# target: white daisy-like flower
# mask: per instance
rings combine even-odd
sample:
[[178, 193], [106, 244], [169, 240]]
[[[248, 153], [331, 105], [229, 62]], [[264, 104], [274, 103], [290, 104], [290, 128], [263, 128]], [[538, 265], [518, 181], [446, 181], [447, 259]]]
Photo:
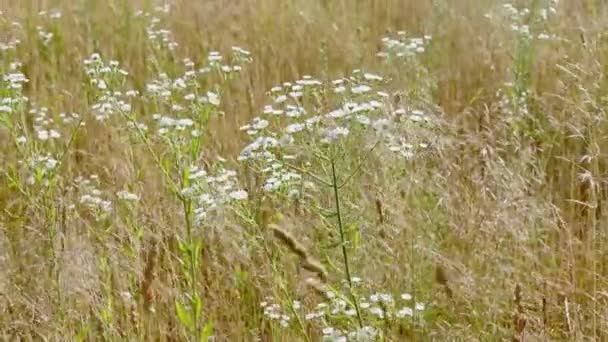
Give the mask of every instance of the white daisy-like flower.
[[301, 131], [304, 130], [305, 126], [304, 124], [298, 123], [294, 123], [289, 125], [286, 127], [286, 132], [290, 134], [296, 133]]
[[220, 104], [220, 100], [219, 95], [213, 92], [209, 91], [207, 93], [207, 98], [210, 104], [214, 105], [215, 106], [219, 106]]
[[141, 198], [137, 195], [133, 193], [128, 192], [128, 191], [123, 190], [118, 192], [116, 194], [119, 199], [127, 201], [136, 201], [140, 199]]
[[354, 94], [362, 94], [371, 91], [372, 89], [370, 86], [362, 84], [363, 85], [354, 86], [356, 87], [351, 88], [351, 92]]
[[231, 192], [229, 196], [233, 199], [236, 200], [245, 200], [248, 198], [248, 194], [247, 191], [243, 190], [239, 190]]
[[397, 312], [396, 315], [399, 318], [404, 318], [407, 316], [412, 317], [413, 315], [413, 311], [412, 309], [408, 307], [404, 307]]
[[364, 76], [365, 79], [369, 81], [380, 81], [384, 79], [380, 76], [375, 74], [369, 73], [365, 73]]

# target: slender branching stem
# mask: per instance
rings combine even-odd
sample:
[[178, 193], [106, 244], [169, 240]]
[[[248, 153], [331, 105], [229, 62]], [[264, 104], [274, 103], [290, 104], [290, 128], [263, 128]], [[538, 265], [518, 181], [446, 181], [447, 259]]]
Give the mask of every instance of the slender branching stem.
[[339, 231], [344, 265], [346, 278], [349, 287], [349, 291], [355, 308], [359, 325], [362, 329], [363, 323], [358, 302], [353, 290], [351, 273], [350, 272], [350, 268], [346, 240], [340, 207], [339, 192], [336, 169], [335, 164], [335, 159], [332, 158], [331, 161], [332, 181], [336, 211], [337, 223]]

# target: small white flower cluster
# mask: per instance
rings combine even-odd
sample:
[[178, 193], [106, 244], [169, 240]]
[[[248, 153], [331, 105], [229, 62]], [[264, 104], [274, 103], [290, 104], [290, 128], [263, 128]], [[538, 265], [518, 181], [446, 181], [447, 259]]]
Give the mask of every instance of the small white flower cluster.
[[113, 60], [106, 64], [98, 53], [94, 53], [88, 59], [84, 60], [85, 70], [90, 79], [90, 83], [94, 85], [99, 94], [97, 98], [97, 102], [91, 106], [93, 113], [98, 121], [104, 121], [111, 117], [114, 113], [131, 111], [131, 104], [127, 102], [130, 97], [137, 95], [136, 91], [130, 90], [123, 94], [124, 92], [114, 89], [117, 85], [113, 83], [122, 83], [124, 79], [129, 73], [125, 70], [119, 67], [119, 62]]
[[[352, 134], [368, 131], [374, 131], [380, 139], [384, 140], [390, 150], [408, 159], [413, 158], [417, 149], [429, 147], [425, 143], [416, 144], [405, 141], [407, 130], [418, 129], [411, 125], [428, 123], [432, 120], [421, 110], [392, 109], [389, 105], [390, 94], [376, 89], [384, 80], [383, 76], [355, 69], [351, 76], [325, 84], [308, 75], [293, 83], [288, 82], [272, 88], [269, 93], [273, 103], [265, 106], [261, 115], [252, 119], [250, 123], [239, 128], [252, 138], [251, 142], [241, 150], [238, 160], [252, 162], [264, 176], [263, 187], [265, 191], [272, 192], [291, 188], [302, 181], [302, 177], [292, 166], [302, 162], [302, 146], [315, 146], [321, 148], [338, 144]], [[313, 97], [316, 92], [327, 92], [332, 90], [340, 105], [323, 114], [312, 115], [308, 113], [318, 113], [320, 109], [314, 107], [307, 97]]]
[[[40, 40], [44, 46], [49, 45], [55, 35], [51, 32], [47, 31], [43, 26], [36, 26], [36, 31]], [[62, 17], [62, 13], [57, 9], [53, 9], [49, 11], [41, 11], [37, 14], [43, 18], [47, 18], [51, 20], [57, 20]]]
[[140, 198], [139, 195], [135, 194], [125, 190], [121, 190], [116, 193], [117, 198], [124, 201], [131, 202], [135, 202], [139, 201]]
[[271, 165], [261, 170], [266, 176], [265, 182], [263, 186], [263, 189], [268, 192], [278, 191], [282, 186], [294, 184], [299, 184], [302, 178], [302, 176], [298, 173], [290, 170], [282, 163], [278, 161], [274, 161]]
[[[12, 114], [20, 106], [24, 104], [28, 101], [28, 98], [22, 95], [23, 84], [29, 82], [29, 81], [25, 75], [19, 71], [22, 65], [20, 62], [13, 62], [9, 64], [9, 72], [3, 75], [0, 82], [0, 88], [3, 92], [4, 97], [0, 98], [0, 119], [2, 114]], [[5, 121], [0, 120], [0, 124]]]
[[[152, 97], [157, 99], [161, 102], [170, 105], [170, 110], [176, 112], [183, 111], [187, 108], [186, 106], [197, 103], [200, 104], [210, 104], [216, 107], [220, 105], [220, 99], [218, 94], [211, 91], [207, 91], [206, 95], [201, 96], [194, 94], [199, 91], [199, 85], [196, 79], [196, 72], [193, 70], [187, 70], [183, 76], [172, 79], [166, 74], [161, 73], [158, 78], [147, 83], [146, 88], [147, 93]], [[185, 100], [186, 104], [182, 104], [178, 101]]]
[[[413, 302], [413, 296], [408, 293], [404, 293], [397, 297], [385, 292], [375, 292], [367, 297], [359, 297], [359, 309], [364, 322], [371, 325], [359, 328], [357, 323], [357, 311], [353, 304], [344, 299], [350, 296], [343, 294], [349, 292], [339, 293], [332, 290], [325, 293], [326, 301], [317, 304], [314, 309], [307, 313], [299, 301], [294, 301], [290, 307], [282, 307], [268, 297], [261, 304], [265, 315], [274, 321], [281, 321], [282, 326], [287, 327], [289, 322], [294, 317], [284, 312], [293, 312], [311, 324], [319, 325], [322, 330], [324, 341], [375, 341], [382, 331], [377, 328], [382, 326], [385, 318], [402, 320], [412, 318], [416, 312], [420, 313], [426, 310], [426, 305], [419, 302]], [[361, 287], [362, 278], [352, 277], [352, 283], [359, 288], [358, 291], [368, 291]]]
[[34, 116], [34, 122], [33, 126], [35, 133], [36, 138], [41, 141], [46, 141], [58, 139], [62, 136], [57, 129], [53, 127], [54, 119], [48, 115], [48, 107], [39, 107], [41, 108], [32, 107], [29, 112], [30, 115]]
[[158, 134], [165, 135], [170, 132], [176, 132], [183, 131], [187, 129], [191, 129], [192, 136], [196, 136], [197, 130], [191, 128], [195, 126], [194, 121], [188, 118], [176, 119], [166, 116], [162, 116], [159, 114], [153, 114], [153, 119], [157, 121], [158, 127], [159, 125]]
[[119, 91], [113, 92], [107, 92], [99, 97], [96, 103], [94, 103], [91, 107], [97, 121], [104, 121], [111, 117], [114, 114], [118, 112], [130, 112], [132, 108], [131, 104], [122, 99], [123, 93]]
[[[241, 65], [252, 61], [252, 59], [250, 51], [238, 46], [232, 46], [231, 49], [233, 56], [233, 61]], [[234, 70], [237, 71], [240, 70], [240, 66], [239, 66], [238, 70]], [[234, 65], [233, 68], [234, 69]]]
[[349, 342], [371, 342], [376, 341], [378, 335], [380, 334], [378, 329], [370, 326], [365, 326], [354, 331], [349, 333]]
[[505, 13], [510, 19], [512, 23], [510, 27], [512, 31], [520, 34], [526, 36], [530, 36], [530, 29], [528, 25], [522, 23], [526, 17], [530, 15], [530, 9], [526, 8], [519, 10], [514, 6], [510, 3], [506, 3], [502, 5]]
[[30, 185], [39, 184], [44, 186], [48, 186], [49, 182], [49, 177], [54, 170], [58, 167], [59, 161], [53, 156], [49, 153], [41, 154], [35, 154], [29, 158], [28, 163], [27, 161], [28, 174], [26, 182]]
[[224, 57], [217, 51], [210, 51], [207, 58], [208, 66], [198, 70], [202, 73], [208, 72], [214, 69], [219, 71], [224, 77], [227, 77], [234, 73], [237, 73], [241, 71], [243, 65], [252, 61], [250, 52], [238, 46], [234, 46], [230, 49], [232, 53], [231, 57], [231, 61], [225, 61]]
[[38, 15], [41, 17], [47, 17], [50, 19], [57, 20], [61, 18], [62, 16], [62, 12], [58, 9], [52, 9], [48, 11], [44, 10], [38, 12]]
[[110, 77], [114, 77], [118, 75], [127, 76], [129, 73], [125, 70], [119, 67], [120, 62], [113, 60], [106, 64], [101, 57], [99, 53], [93, 53], [89, 58], [84, 60], [85, 71], [90, 78], [90, 83], [96, 85], [98, 89], [104, 91], [109, 89], [105, 79]]
[[92, 210], [99, 215], [95, 217], [99, 219], [108, 214], [112, 211], [112, 202], [103, 198], [102, 193], [98, 188], [99, 184], [99, 177], [96, 175], [92, 175], [88, 177], [79, 176], [74, 181], [77, 188], [80, 194], [79, 203], [87, 208]]
[[12, 72], [7, 74], [3, 75], [3, 81], [7, 83], [10, 88], [16, 90], [20, 90], [23, 88], [23, 84], [29, 82], [29, 80], [25, 75], [20, 72]]
[[[262, 302], [261, 306], [264, 310], [264, 315], [271, 320], [278, 322], [281, 327], [288, 327], [293, 318], [292, 314], [286, 313], [295, 311], [297, 315], [302, 315], [305, 320], [309, 322], [319, 324], [323, 335], [323, 341], [355, 341], [368, 342], [375, 341], [381, 331], [372, 326], [366, 326], [362, 328], [356, 327], [355, 320], [357, 314], [355, 308], [333, 292], [327, 292], [328, 303], [319, 303], [313, 311], [305, 313], [302, 304], [296, 300], [293, 301], [290, 308], [286, 309], [269, 298]], [[335, 325], [331, 325], [332, 321]]]
[[[72, 112], [73, 113], [69, 113], [61, 112], [59, 115], [59, 117], [64, 124], [70, 124], [75, 122], [76, 121], [80, 120], [80, 114]], [[84, 123], [81, 123], [81, 125], [84, 125]]]
[[[281, 305], [274, 303], [269, 299], [265, 300], [267, 301], [262, 301], [260, 304], [264, 311], [264, 316], [269, 320], [278, 322], [281, 327], [288, 327], [291, 320], [291, 316], [282, 310]], [[299, 302], [294, 302], [294, 309], [296, 306], [301, 306]]]
[[330, 342], [345, 342], [349, 341], [354, 342], [371, 342], [376, 341], [378, 335], [380, 334], [378, 329], [370, 326], [365, 326], [361, 328], [358, 328], [354, 331], [346, 333], [332, 327], [327, 327], [322, 330], [323, 336], [323, 341]]
[[175, 90], [185, 89], [188, 87], [187, 82], [194, 78], [195, 74], [193, 70], [192, 72], [186, 72], [183, 77], [179, 77], [173, 80], [165, 73], [161, 73], [158, 78], [151, 81], [146, 84], [146, 92], [157, 98], [165, 100], [170, 99], [173, 94]]
[[382, 43], [385, 48], [376, 55], [382, 58], [387, 58], [391, 57], [404, 58], [414, 56], [425, 52], [427, 46], [433, 38], [429, 34], [422, 37], [414, 37], [412, 38], [408, 37], [405, 31], [397, 31], [397, 37], [386, 37], [382, 38]]
[[182, 135], [185, 131], [193, 137], [199, 137], [205, 123], [203, 118], [212, 112], [219, 113], [219, 108], [221, 104], [221, 95], [216, 91], [209, 89], [203, 89], [201, 77], [207, 77], [211, 71], [217, 70], [223, 78], [229, 73], [235, 73], [242, 69], [241, 64], [250, 60], [248, 51], [238, 47], [232, 47], [231, 60], [236, 64], [228, 65], [223, 65], [219, 62], [224, 58], [217, 52], [210, 52], [206, 67], [196, 69], [195, 64], [191, 59], [185, 58], [183, 62], [186, 69], [180, 76], [173, 78], [164, 73], [159, 74], [157, 78], [146, 83], [145, 100], [154, 104], [158, 110], [167, 114], [156, 113], [152, 116], [158, 127], [157, 132], [164, 136], [175, 134]]
[[[539, 26], [551, 19], [557, 12], [557, 8], [559, 4], [559, 0], [545, 0], [538, 8], [537, 12], [533, 12], [528, 7], [519, 8], [509, 2], [503, 4], [496, 16], [492, 11], [486, 14], [485, 17], [492, 20], [496, 17], [500, 17], [507, 20], [509, 23], [509, 29], [519, 35], [528, 39], [549, 40], [559, 40], [558, 36], [543, 31], [537, 32], [539, 28], [535, 26]], [[534, 28], [531, 27], [528, 19], [531, 15], [535, 21], [531, 22], [535, 24]]]
[[344, 333], [339, 330], [334, 328], [335, 327], [326, 327], [322, 329], [323, 339], [324, 342], [346, 342], [348, 341]]
[[232, 170], [221, 169], [214, 175], [210, 175], [203, 169], [197, 166], [192, 166], [187, 173], [190, 184], [181, 190], [181, 195], [193, 199], [196, 205], [194, 212], [195, 223], [202, 224], [207, 221], [210, 215], [220, 210], [226, 205], [236, 201], [246, 200], [249, 194], [244, 190], [238, 188], [237, 173]]
[[413, 317], [415, 311], [423, 311], [427, 307], [422, 303], [410, 303], [413, 297], [407, 293], [403, 293], [400, 297], [401, 301], [403, 302], [401, 307], [397, 307], [397, 301], [391, 294], [385, 293], [375, 293], [369, 296], [369, 301], [364, 301], [360, 303], [360, 307], [376, 317], [382, 319], [388, 316], [390, 318], [397, 317], [395, 318], [403, 319], [409, 317]]
[[[260, 158], [264, 159], [271, 164], [277, 164], [272, 151], [276, 147], [293, 145], [297, 143], [296, 138], [302, 135], [324, 144], [331, 144], [349, 135], [350, 131], [348, 127], [350, 119], [354, 119], [363, 124], [371, 123], [370, 119], [365, 116], [366, 113], [375, 111], [383, 107], [382, 100], [371, 97], [372, 91], [371, 83], [381, 81], [382, 77], [373, 74], [356, 71], [355, 75], [347, 80], [343, 79], [333, 81], [330, 85], [326, 85], [310, 76], [306, 76], [294, 83], [287, 82], [280, 86], [273, 87], [270, 92], [273, 103], [265, 106], [262, 115], [268, 118], [255, 117], [250, 124], [242, 126], [241, 130], [252, 136], [256, 137], [254, 141], [243, 149], [239, 158], [241, 160], [254, 160]], [[335, 93], [344, 93], [344, 105], [323, 115], [306, 116], [315, 109], [307, 110], [303, 104], [307, 102], [305, 96], [331, 86]], [[265, 132], [270, 125], [269, 120], [278, 121], [282, 120], [285, 124], [279, 132], [273, 131]], [[364, 100], [360, 102], [349, 100], [354, 98]]]
[[153, 118], [156, 122], [158, 127], [158, 133], [162, 135], [167, 135], [168, 133], [186, 131], [190, 132], [194, 138], [200, 135], [201, 124], [190, 118], [203, 110], [202, 106], [211, 106], [213, 109], [220, 105], [220, 98], [218, 94], [212, 91], [207, 91], [206, 94], [201, 96], [196, 94], [200, 92], [198, 82], [195, 78], [196, 74], [194, 70], [187, 70], [182, 77], [171, 79], [167, 74], [160, 74], [158, 78], [149, 82], [146, 86], [146, 90], [147, 98], [161, 106], [161, 110], [171, 113], [171, 116], [158, 114], [153, 114]]
[[43, 44], [43, 45], [47, 45], [51, 42], [54, 35], [52, 32], [46, 32], [42, 26], [37, 26], [36, 28], [38, 35], [39, 38]]
[[528, 104], [529, 98], [529, 94], [527, 90], [517, 90], [515, 86], [512, 82], [507, 82], [502, 89], [499, 89], [496, 94], [498, 109], [505, 114], [508, 121], [517, 117], [527, 117], [529, 113], [529, 108]]
[[170, 6], [168, 3], [163, 6], [158, 6], [154, 8], [154, 13], [150, 13], [139, 10], [135, 13], [135, 17], [142, 17], [149, 20], [146, 27], [146, 32], [148, 40], [151, 41], [156, 48], [166, 48], [170, 51], [174, 51], [179, 45], [173, 38], [171, 31], [161, 26], [162, 20], [159, 16], [164, 16], [170, 13]]
[[[395, 299], [392, 294], [380, 292], [377, 292], [370, 295], [368, 300], [363, 300], [358, 304], [363, 313], [367, 312], [372, 316], [378, 318], [383, 319], [387, 316], [402, 319], [408, 317], [412, 317], [414, 314], [412, 307], [417, 311], [423, 311], [426, 306], [422, 303], [415, 303], [412, 305], [411, 301], [413, 298], [410, 294], [406, 293], [401, 294], [400, 300]], [[355, 308], [350, 305], [339, 296], [336, 296], [333, 292], [329, 292], [325, 295], [330, 299], [329, 304], [323, 303], [318, 304], [316, 310], [306, 315], [305, 318], [308, 320], [341, 316], [355, 317], [356, 313]], [[401, 307], [397, 307], [398, 302], [402, 303]]]

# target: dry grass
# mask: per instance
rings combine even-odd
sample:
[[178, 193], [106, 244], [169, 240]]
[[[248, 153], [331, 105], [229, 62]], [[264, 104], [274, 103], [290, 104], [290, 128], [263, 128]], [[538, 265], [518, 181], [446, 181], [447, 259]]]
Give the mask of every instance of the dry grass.
[[[608, 6], [601, 1], [562, 0], [547, 21], [526, 14], [531, 31], [553, 33], [558, 39], [528, 39], [513, 32], [502, 1], [332, 0], [172, 1], [170, 13], [155, 12], [153, 1], [1, 1], [0, 42], [20, 39], [16, 48], [0, 51], [0, 72], [7, 75], [10, 63], [18, 60], [27, 79], [22, 92], [30, 100], [11, 114], [0, 112], [0, 199], [0, 337], [7, 340], [194, 340], [213, 335], [217, 341], [321, 341], [324, 326], [357, 329], [359, 319], [378, 330], [378, 340], [506, 340], [608, 340], [608, 118], [606, 112], [608, 49]], [[251, 139], [238, 129], [262, 113], [272, 86], [311, 75], [323, 82], [346, 76], [358, 68], [384, 75], [383, 89], [391, 94], [383, 113], [403, 106], [426, 111], [435, 123], [431, 126], [408, 124], [405, 137], [410, 144], [429, 143], [430, 147], [409, 160], [397, 157], [386, 148], [366, 149], [375, 134], [353, 131], [341, 146], [346, 153], [338, 166], [338, 179], [353, 178], [336, 195], [322, 184], [303, 192], [299, 199], [263, 191], [263, 176], [254, 165], [236, 160]], [[221, 90], [221, 114], [204, 121], [202, 147], [192, 155], [150, 135], [147, 140], [127, 125], [130, 115], [154, 128], [152, 114], [166, 109], [158, 98], [146, 97], [146, 85], [163, 72], [174, 78], [184, 73], [184, 57], [203, 66], [210, 51], [217, 50], [228, 56], [232, 45], [250, 50], [252, 59], [230, 83], [211, 75], [200, 80], [201, 95], [208, 89]], [[410, 319], [376, 318], [371, 314], [327, 316], [324, 321], [293, 317], [284, 328], [259, 305], [270, 298], [285, 311], [299, 311], [290, 303], [299, 300], [305, 313], [313, 310], [331, 288], [356, 307], [374, 292], [408, 293], [427, 307]], [[238, 171], [238, 186], [247, 190], [249, 199], [229, 204], [198, 228], [193, 221], [195, 203], [174, 192], [172, 186], [187, 187], [182, 172], [193, 163], [214, 174], [224, 167]], [[120, 88], [140, 90], [129, 112], [98, 123], [91, 108], [100, 94], [84, 71], [83, 61], [96, 51], [107, 61], [115, 59], [130, 74]], [[412, 37], [433, 36], [426, 51], [405, 61], [387, 62], [375, 55], [382, 49], [381, 39], [403, 29]], [[112, 201], [112, 213], [92, 212], [80, 202], [85, 187], [75, 179], [96, 174], [101, 197]], [[24, 160], [48, 151], [60, 161], [57, 171], [30, 185]], [[46, 107], [62, 137], [52, 141], [36, 140], [36, 114], [27, 114], [30, 108]], [[168, 29], [178, 48], [154, 47], [145, 31], [152, 15], [161, 18], [159, 27]], [[330, 89], [315, 93], [310, 105], [320, 114], [331, 111], [340, 100]], [[81, 114], [83, 126], [60, 124], [60, 112]], [[316, 175], [331, 176], [328, 160], [319, 159], [310, 166]], [[345, 284], [344, 255], [348, 258], [350, 279], [362, 278], [353, 294]], [[322, 144], [301, 145], [296, 153], [312, 160]], [[141, 196], [138, 202], [119, 201], [115, 194], [126, 189]], [[535, 13], [549, 1], [513, 1]], [[336, 228], [335, 199], [340, 199], [343, 230]], [[54, 35], [46, 45], [39, 36], [37, 26]], [[0, 86], [1, 98], [14, 96], [4, 81]], [[49, 18], [52, 8], [62, 12], [60, 19]], [[23, 133], [30, 139], [21, 145], [14, 140]], [[149, 17], [135, 15], [139, 9], [153, 14]]]

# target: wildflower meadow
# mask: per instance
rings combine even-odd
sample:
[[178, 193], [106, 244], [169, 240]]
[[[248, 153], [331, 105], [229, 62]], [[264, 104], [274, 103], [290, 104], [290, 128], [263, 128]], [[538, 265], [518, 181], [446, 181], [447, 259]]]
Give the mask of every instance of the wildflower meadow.
[[14, 0], [0, 0], [0, 341], [22, 341], [608, 341], [608, 78], [608, 2], [596, 0], [233, 0]]

